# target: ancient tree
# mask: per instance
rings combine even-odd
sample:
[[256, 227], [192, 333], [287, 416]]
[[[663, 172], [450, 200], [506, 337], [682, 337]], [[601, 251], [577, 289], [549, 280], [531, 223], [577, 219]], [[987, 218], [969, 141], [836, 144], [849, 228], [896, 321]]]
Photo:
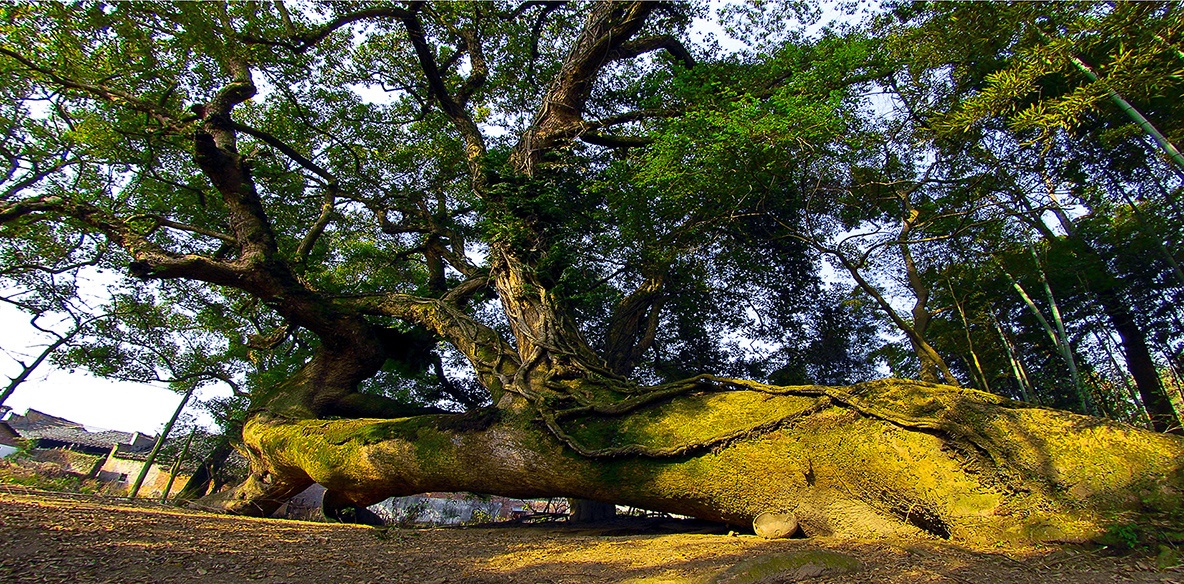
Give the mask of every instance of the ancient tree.
[[[843, 135], [856, 87], [885, 75], [865, 63], [867, 46], [855, 40], [796, 41], [756, 59], [722, 57], [684, 42], [696, 8], [646, 2], [532, 3], [335, 3], [295, 11], [279, 3], [6, 6], [0, 64], [3, 68], [10, 174], [0, 208], [5, 238], [31, 247], [48, 270], [79, 248], [110, 248], [105, 265], [160, 291], [184, 284], [187, 296], [217, 307], [228, 346], [266, 365], [267, 352], [286, 345], [299, 362], [250, 379], [251, 413], [241, 432], [250, 478], [215, 501], [230, 513], [266, 514], [315, 481], [327, 487], [326, 511], [334, 514], [396, 495], [442, 490], [613, 501], [740, 524], [763, 511], [795, 511], [808, 533], [919, 534], [982, 540], [1084, 539], [1137, 513], [1171, 513], [1183, 485], [1181, 439], [944, 385], [890, 379], [844, 387], [772, 385], [704, 370], [676, 378], [670, 352], [696, 309], [703, 320], [726, 308], [679, 303], [698, 286], [792, 291], [807, 254], [792, 238], [802, 190], [841, 182]], [[433, 401], [401, 399], [392, 386], [413, 378], [435, 389]], [[450, 353], [463, 360], [468, 376], [447, 365]], [[79, 233], [84, 246], [59, 245]]]

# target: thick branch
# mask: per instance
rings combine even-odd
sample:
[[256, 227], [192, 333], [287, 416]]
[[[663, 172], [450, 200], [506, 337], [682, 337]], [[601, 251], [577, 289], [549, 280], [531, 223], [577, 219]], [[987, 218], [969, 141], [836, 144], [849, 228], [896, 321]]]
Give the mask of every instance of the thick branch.
[[306, 262], [308, 256], [316, 242], [320, 238], [331, 219], [333, 214], [336, 197], [336, 183], [333, 183], [326, 189], [320, 215], [299, 245], [295, 253], [296, 261], [302, 264]]
[[[501, 398], [504, 390], [521, 366], [516, 350], [502, 339], [496, 331], [468, 316], [452, 302], [401, 294], [390, 294], [385, 296], [339, 300], [340, 304], [369, 314], [382, 315], [408, 320], [432, 330], [462, 352], [474, 367], [482, 384], [489, 389], [495, 402]], [[464, 294], [474, 292], [483, 282], [473, 280], [471, 285], [458, 287], [449, 298], [459, 300]]]
[[636, 291], [621, 299], [614, 309], [605, 338], [605, 360], [610, 370], [621, 375], [628, 375], [636, 366], [642, 355], [652, 344], [656, 336], [662, 301], [663, 277], [648, 278]]
[[[426, 34], [416, 11], [407, 12], [401, 19], [405, 27], [427, 81], [432, 96], [446, 115], [461, 134], [465, 144], [466, 155], [476, 188], [484, 184], [482, 163], [485, 153], [485, 145], [479, 129], [463, 107], [463, 100], [458, 103], [447, 89], [435, 58], [435, 52], [427, 41]], [[473, 58], [477, 83], [473, 90], [484, 80], [484, 71], [478, 73], [477, 66], [484, 67], [484, 60], [477, 48], [478, 57]]]
[[574, 48], [565, 60], [530, 127], [524, 134], [512, 153], [511, 161], [516, 171], [533, 176], [534, 169], [544, 152], [579, 134], [587, 100], [600, 73], [612, 53], [624, 45], [642, 26], [657, 4], [646, 2], [601, 2], [593, 6]]
[[611, 60], [618, 60], [629, 59], [658, 50], [665, 50], [675, 59], [688, 68], [693, 68], [696, 62], [684, 45], [675, 37], [668, 35], [658, 35], [642, 38], [631, 41], [622, 45], [607, 57]]
[[131, 266], [132, 274], [141, 277], [164, 278], [190, 278], [221, 285], [241, 287], [241, 272], [236, 265], [192, 254], [175, 254], [147, 240], [126, 222], [110, 215], [98, 208], [84, 203], [74, 203], [55, 196], [20, 201], [0, 208], [0, 224], [30, 215], [50, 215], [72, 218], [104, 234], [107, 238], [127, 251], [135, 260]]
[[470, 74], [458, 92], [457, 97], [458, 104], [463, 107], [477, 90], [484, 86], [488, 75], [488, 66], [481, 42], [477, 32], [470, 30], [463, 30], [458, 32], [464, 41], [465, 46], [470, 57]]
[[229, 223], [238, 245], [242, 248], [243, 256], [270, 257], [277, 251], [275, 236], [249, 173], [237, 152], [219, 146], [213, 136], [208, 133], [199, 133], [194, 136], [195, 161], [220, 193], [229, 211]]

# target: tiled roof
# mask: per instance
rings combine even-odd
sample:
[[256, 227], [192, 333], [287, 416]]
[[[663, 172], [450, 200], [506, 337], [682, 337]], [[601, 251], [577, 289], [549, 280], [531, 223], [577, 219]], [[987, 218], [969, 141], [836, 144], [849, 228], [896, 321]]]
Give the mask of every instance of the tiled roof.
[[29, 409], [24, 416], [15, 414], [6, 420], [10, 427], [19, 432], [27, 430], [37, 430], [45, 428], [65, 427], [72, 428], [84, 429], [82, 425], [66, 419], [53, 416], [44, 413], [33, 409]]
[[[82, 425], [75, 422], [30, 409], [24, 416], [14, 415], [5, 422], [22, 437], [31, 440], [50, 440], [94, 448], [109, 449], [116, 444], [130, 445], [136, 436], [131, 433], [109, 430], [90, 432]], [[128, 446], [126, 450], [137, 451], [145, 448], [141, 446]]]
[[129, 433], [113, 431], [90, 432], [80, 427], [54, 427], [50, 426], [36, 429], [18, 430], [22, 437], [28, 439], [41, 439], [52, 440], [85, 446], [108, 449], [117, 444], [127, 444], [133, 436]]

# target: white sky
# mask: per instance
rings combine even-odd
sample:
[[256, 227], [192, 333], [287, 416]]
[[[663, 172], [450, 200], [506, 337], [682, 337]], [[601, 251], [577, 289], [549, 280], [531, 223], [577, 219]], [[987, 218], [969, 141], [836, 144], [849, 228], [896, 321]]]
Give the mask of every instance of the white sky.
[[[22, 414], [29, 408], [80, 423], [88, 427], [151, 434], [155, 435], [176, 409], [182, 396], [170, 390], [163, 384], [146, 384], [115, 381], [94, 377], [82, 371], [71, 372], [56, 368], [46, 361], [3, 404]], [[0, 346], [5, 352], [0, 354], [0, 387], [6, 387], [10, 379], [21, 371], [16, 359], [29, 363], [40, 353], [48, 336], [40, 334], [28, 324], [28, 316], [10, 305], [0, 303]], [[197, 400], [191, 400], [185, 411], [197, 415], [198, 422], [210, 427], [213, 419], [193, 406]], [[218, 393], [218, 388], [207, 388], [198, 397], [212, 397]]]
[[[43, 363], [30, 378], [20, 385], [4, 404], [20, 414], [31, 408], [90, 426], [123, 431], [137, 431], [154, 434], [173, 412], [180, 400], [179, 396], [166, 388], [140, 384], [117, 382], [96, 378], [81, 372], [70, 373], [56, 368], [49, 363]], [[11, 353], [0, 356], [0, 373], [4, 374], [3, 386], [7, 386], [9, 379], [19, 374], [21, 368], [16, 359], [30, 363], [44, 346], [29, 345], [40, 342], [39, 334], [28, 324], [28, 317], [22, 312], [8, 305], [0, 305], [0, 330], [4, 331], [0, 346]]]

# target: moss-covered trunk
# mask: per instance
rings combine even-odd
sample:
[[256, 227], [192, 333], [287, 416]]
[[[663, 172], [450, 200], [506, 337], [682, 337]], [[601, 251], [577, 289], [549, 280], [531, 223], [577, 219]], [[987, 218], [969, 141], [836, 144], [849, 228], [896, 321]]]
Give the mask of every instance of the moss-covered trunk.
[[1094, 418], [1027, 406], [976, 391], [900, 380], [887, 380], [843, 388], [758, 386], [684, 393], [620, 415], [569, 416], [558, 434], [523, 409], [485, 410], [461, 416], [425, 416], [392, 420], [290, 421], [258, 418], [247, 424], [243, 437], [255, 464], [252, 478], [225, 503], [229, 511], [260, 513], [314, 481], [337, 496], [363, 506], [387, 497], [433, 491], [471, 491], [518, 497], [566, 496], [614, 502], [744, 525], [762, 511], [794, 511], [808, 534], [863, 536], [926, 534], [980, 542], [1078, 540], [1095, 536], [1111, 524], [1129, 521], [1139, 514], [1178, 512], [1180, 493], [1184, 488], [1184, 440]]

